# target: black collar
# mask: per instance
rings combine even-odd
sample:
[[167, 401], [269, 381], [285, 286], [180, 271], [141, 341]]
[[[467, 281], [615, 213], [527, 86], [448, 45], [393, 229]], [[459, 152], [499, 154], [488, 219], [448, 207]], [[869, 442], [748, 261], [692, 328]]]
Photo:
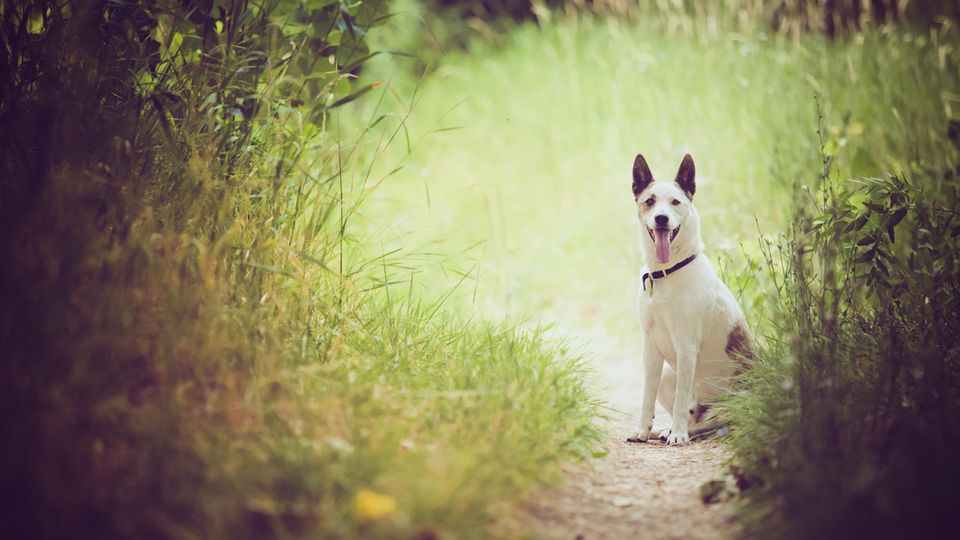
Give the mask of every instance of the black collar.
[[671, 267], [665, 270], [660, 270], [650, 273], [644, 273], [642, 276], [642, 280], [643, 290], [646, 291], [646, 282], [649, 278], [651, 282], [651, 290], [653, 285], [653, 281], [667, 276], [674, 272], [679, 270], [694, 260], [698, 255], [695, 253]]

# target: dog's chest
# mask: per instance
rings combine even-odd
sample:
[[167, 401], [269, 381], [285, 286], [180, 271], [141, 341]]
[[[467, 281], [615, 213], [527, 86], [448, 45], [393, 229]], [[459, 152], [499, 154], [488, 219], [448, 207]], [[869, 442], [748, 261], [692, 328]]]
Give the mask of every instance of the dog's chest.
[[652, 339], [658, 350], [669, 359], [672, 360], [675, 356], [672, 337], [665, 320], [651, 312], [646, 315], [643, 319], [644, 339]]
[[662, 297], [656, 298], [648, 293], [641, 293], [640, 306], [640, 318], [645, 339], [652, 339], [661, 353], [671, 358], [674, 356], [673, 338], [671, 330], [676, 330], [679, 314], [677, 304]]
[[648, 282], [647, 290], [641, 290], [638, 305], [641, 324], [646, 339], [652, 339], [661, 353], [672, 360], [674, 356], [674, 344], [681, 340], [698, 342], [703, 334], [703, 326], [710, 317], [710, 312], [715, 310], [715, 295], [708, 285], [712, 283], [709, 273], [709, 268], [704, 268], [699, 265], [693, 265], [681, 274], [676, 274], [664, 279], [658, 280], [654, 283], [652, 293]]

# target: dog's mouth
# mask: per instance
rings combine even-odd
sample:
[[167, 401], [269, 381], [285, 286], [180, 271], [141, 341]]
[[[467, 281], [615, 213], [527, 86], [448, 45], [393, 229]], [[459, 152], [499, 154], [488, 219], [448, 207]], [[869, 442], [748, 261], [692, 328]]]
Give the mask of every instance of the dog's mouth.
[[670, 250], [671, 244], [678, 234], [680, 229], [679, 224], [675, 229], [671, 230], [665, 227], [658, 227], [654, 229], [647, 229], [650, 236], [654, 243], [656, 259], [658, 263], [663, 264], [667, 263], [670, 258]]

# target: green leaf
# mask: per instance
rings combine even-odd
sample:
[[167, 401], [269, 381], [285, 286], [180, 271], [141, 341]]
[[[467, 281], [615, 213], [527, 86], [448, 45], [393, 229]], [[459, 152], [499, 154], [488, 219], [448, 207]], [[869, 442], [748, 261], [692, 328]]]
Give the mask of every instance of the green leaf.
[[844, 231], [845, 232], [859, 231], [866, 225], [869, 220], [869, 215], [861, 215], [847, 226]]
[[266, 264], [262, 264], [254, 262], [243, 262], [246, 266], [267, 271], [273, 273], [284, 275], [293, 277], [292, 274], [275, 266]]
[[889, 271], [887, 267], [880, 258], [876, 258], [873, 262], [875, 266], [876, 267], [880, 269], [885, 276], [889, 277]]
[[887, 232], [890, 239], [891, 243], [895, 242], [895, 226], [903, 220], [907, 213], [907, 208], [900, 208], [893, 213], [889, 218], [887, 224]]
[[355, 92], [336, 101], [327, 107], [329, 109], [335, 108], [346, 104], [352, 102], [371, 90], [380, 86], [381, 82], [376, 82], [366, 85]]
[[868, 262], [872, 261], [875, 256], [877, 252], [877, 248], [872, 248], [857, 258], [854, 262], [859, 264]]
[[416, 55], [411, 54], [398, 51], [388, 51], [376, 51], [365, 55], [352, 61], [340, 70], [344, 72], [350, 72], [372, 58], [383, 54], [392, 56], [396, 56], [412, 58], [416, 58]]
[[325, 41], [326, 40], [328, 44], [335, 46], [339, 45], [341, 41], [341, 35], [342, 35], [340, 31], [335, 29], [330, 32], [326, 37]]
[[877, 248], [878, 253], [881, 257], [885, 258], [893, 264], [897, 264], [897, 259], [892, 256], [892, 255], [882, 248]]

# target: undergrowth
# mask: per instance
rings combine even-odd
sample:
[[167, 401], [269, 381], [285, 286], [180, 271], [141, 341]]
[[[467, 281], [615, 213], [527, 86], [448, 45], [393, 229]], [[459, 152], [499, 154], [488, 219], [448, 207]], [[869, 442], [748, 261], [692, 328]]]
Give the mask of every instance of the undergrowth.
[[481, 537], [502, 503], [517, 499], [532, 482], [546, 477], [556, 461], [589, 454], [597, 436], [592, 420], [597, 405], [585, 394], [580, 361], [568, 351], [545, 341], [539, 332], [504, 328], [446, 313], [442, 294], [418, 299], [395, 273], [405, 267], [403, 252], [377, 253], [350, 223], [383, 177], [370, 178], [370, 167], [391, 139], [371, 140], [369, 128], [383, 117], [339, 119], [346, 104], [387, 91], [376, 83], [359, 85], [355, 78], [371, 55], [365, 32], [389, 16], [381, 2], [3, 2], [0, 122], [5, 133], [0, 149], [1, 376], [7, 388], [0, 394], [5, 537], [395, 537]]
[[746, 537], [810, 538], [907, 538], [958, 533], [951, 501], [960, 482], [960, 469], [954, 460], [960, 437], [956, 416], [960, 413], [960, 238], [956, 168], [932, 168], [920, 159], [908, 170], [875, 178], [846, 179], [833, 171], [829, 142], [821, 137], [822, 175], [811, 187], [804, 186], [792, 226], [784, 236], [764, 238], [764, 259], [774, 285], [775, 314], [757, 361], [743, 378], [744, 388], [727, 404], [734, 423], [731, 438], [746, 495], [743, 515]]

